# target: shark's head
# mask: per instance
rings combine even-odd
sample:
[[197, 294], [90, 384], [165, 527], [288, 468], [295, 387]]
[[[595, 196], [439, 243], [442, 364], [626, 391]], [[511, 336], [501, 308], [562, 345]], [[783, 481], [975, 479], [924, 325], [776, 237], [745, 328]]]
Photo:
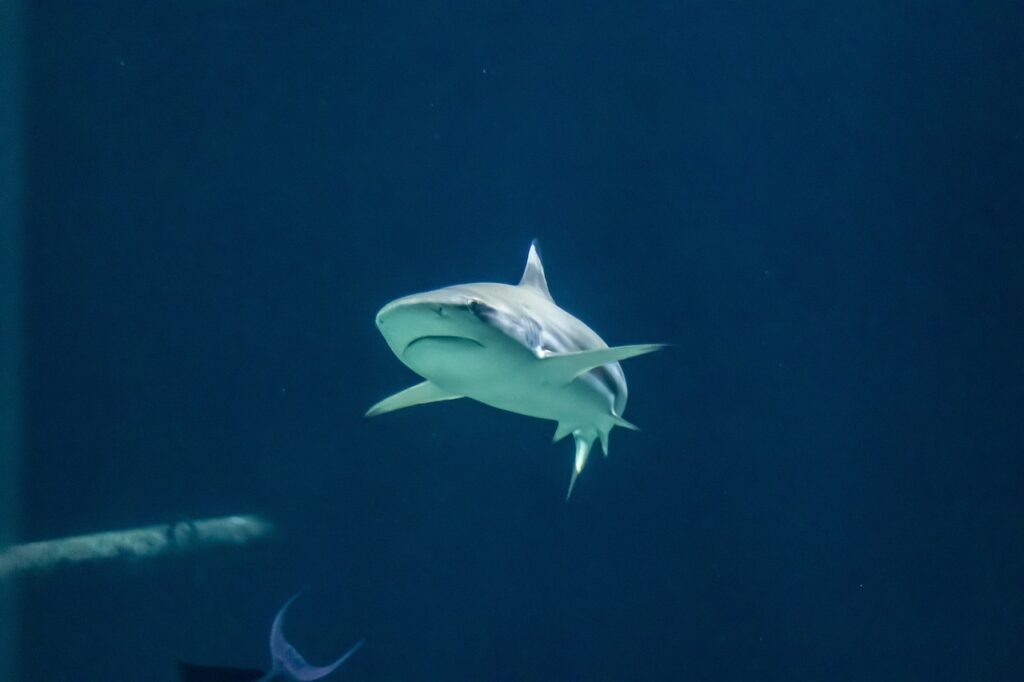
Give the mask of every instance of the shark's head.
[[393, 351], [400, 357], [411, 347], [417, 344], [439, 341], [478, 343], [479, 320], [472, 310], [479, 302], [453, 287], [407, 296], [390, 302], [379, 311], [376, 317], [376, 325]]
[[491, 308], [470, 286], [456, 286], [408, 296], [390, 302], [380, 310], [376, 317], [376, 325], [395, 355], [411, 368], [424, 376], [446, 374], [457, 369], [479, 351], [483, 350], [496, 333], [483, 319]]

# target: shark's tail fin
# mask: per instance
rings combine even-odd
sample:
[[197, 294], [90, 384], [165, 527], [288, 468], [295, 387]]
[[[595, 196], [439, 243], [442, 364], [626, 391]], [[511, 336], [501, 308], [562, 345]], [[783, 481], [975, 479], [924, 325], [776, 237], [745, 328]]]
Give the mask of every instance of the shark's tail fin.
[[570, 499], [577, 477], [583, 469], [585, 465], [593, 444], [597, 436], [593, 433], [588, 433], [581, 430], [576, 430], [573, 434], [575, 438], [575, 454], [573, 471], [566, 497], [566, 502]]
[[264, 672], [256, 669], [236, 668], [217, 666], [205, 666], [179, 661], [178, 666], [179, 679], [183, 682], [255, 682], [265, 678]]
[[340, 666], [364, 644], [365, 640], [360, 640], [343, 655], [332, 663], [325, 666], [314, 666], [305, 661], [301, 654], [286, 639], [283, 632], [283, 620], [285, 612], [290, 605], [300, 594], [296, 594], [282, 607], [275, 617], [272, 627], [270, 642], [271, 653], [274, 669], [290, 680], [307, 682], [320, 679], [330, 674]]

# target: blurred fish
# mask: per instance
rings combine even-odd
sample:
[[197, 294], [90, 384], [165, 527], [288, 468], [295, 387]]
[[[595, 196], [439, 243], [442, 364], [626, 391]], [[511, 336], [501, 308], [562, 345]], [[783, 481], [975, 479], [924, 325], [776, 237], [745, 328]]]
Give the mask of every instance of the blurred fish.
[[183, 520], [172, 523], [100, 532], [21, 544], [0, 549], [0, 580], [24, 571], [41, 570], [104, 561], [148, 559], [217, 547], [240, 547], [272, 535], [274, 528], [272, 524], [257, 515], [236, 515], [196, 520]]
[[608, 434], [614, 426], [637, 429], [622, 417], [627, 397], [627, 385], [619, 361], [664, 348], [663, 343], [610, 347], [584, 323], [557, 305], [549, 292], [543, 267], [534, 241], [530, 249], [525, 270], [518, 285], [487, 283], [458, 285], [399, 298], [383, 307], [376, 316], [377, 326], [397, 358], [426, 380], [376, 403], [366, 413], [367, 418], [415, 405], [467, 397], [505, 411], [558, 421], [554, 442], [572, 433], [575, 440], [575, 461], [566, 500], [570, 497], [576, 478], [584, 467], [595, 439], [600, 439], [603, 452], [608, 455]]
[[218, 666], [205, 666], [182, 662], [178, 662], [179, 677], [182, 682], [261, 682], [282, 681], [309, 682], [323, 678], [333, 672], [339, 667], [364, 644], [364, 639], [358, 642], [342, 656], [329, 665], [318, 667], [307, 663], [300, 653], [286, 640], [283, 631], [283, 620], [286, 610], [299, 595], [295, 595], [284, 604], [275, 617], [270, 635], [271, 669], [266, 672], [257, 669], [237, 668]]

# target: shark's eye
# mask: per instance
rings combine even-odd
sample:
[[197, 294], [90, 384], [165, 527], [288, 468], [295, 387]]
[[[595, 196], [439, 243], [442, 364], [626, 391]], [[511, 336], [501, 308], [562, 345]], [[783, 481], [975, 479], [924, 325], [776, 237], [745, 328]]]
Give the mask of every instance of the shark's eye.
[[444, 317], [445, 315], [445, 310], [443, 306], [438, 306], [436, 310], [436, 314], [440, 317]]
[[471, 299], [467, 302], [466, 306], [470, 313], [479, 318], [483, 318], [487, 316], [489, 312], [494, 311], [489, 305], [481, 301], [475, 299]]

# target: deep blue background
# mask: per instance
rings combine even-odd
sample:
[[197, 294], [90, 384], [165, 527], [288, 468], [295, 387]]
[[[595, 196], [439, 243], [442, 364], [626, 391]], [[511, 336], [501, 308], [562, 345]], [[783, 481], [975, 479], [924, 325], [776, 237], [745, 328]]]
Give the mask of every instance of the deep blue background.
[[[369, 643], [336, 678], [351, 680], [1010, 680], [1024, 677], [1024, 513], [1021, 217], [1024, 213], [1024, 13], [1019, 2], [460, 3], [418, 2], [35, 2], [30, 15], [26, 539], [227, 513], [261, 512], [281, 526], [277, 541], [251, 551], [57, 572], [24, 581], [22, 663], [25, 680], [171, 680], [174, 658], [261, 666], [267, 630], [276, 607], [300, 587], [311, 589], [292, 609], [288, 631], [308, 657], [321, 662], [364, 635]], [[632, 392], [627, 417], [645, 430], [613, 434], [611, 459], [592, 461], [565, 505], [572, 446], [548, 443], [554, 426], [459, 400], [362, 422], [365, 407], [416, 380], [390, 353], [371, 322], [376, 309], [398, 295], [465, 280], [516, 281], [531, 237], [540, 237], [553, 296], [613, 343], [671, 341], [673, 350], [625, 364]]]

